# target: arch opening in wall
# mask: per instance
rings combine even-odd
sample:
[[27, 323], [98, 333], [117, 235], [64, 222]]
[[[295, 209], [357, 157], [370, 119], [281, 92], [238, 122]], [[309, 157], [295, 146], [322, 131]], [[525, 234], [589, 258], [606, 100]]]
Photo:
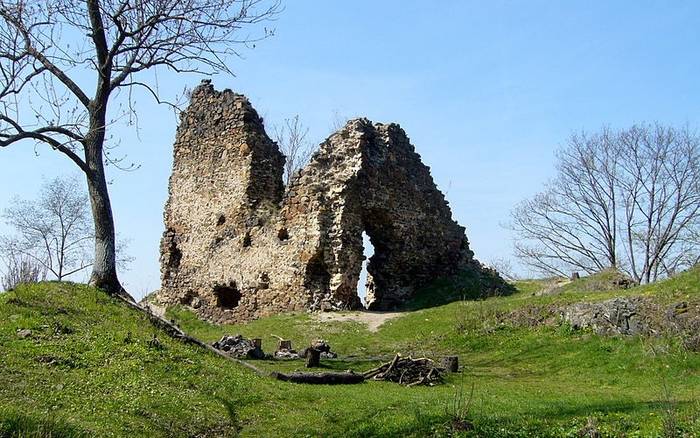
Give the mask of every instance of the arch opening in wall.
[[369, 242], [371, 246], [371, 253], [367, 253], [368, 245], [364, 244], [366, 259], [363, 264], [363, 272], [366, 268], [366, 278], [363, 282], [365, 296], [363, 301], [364, 307], [370, 310], [386, 310], [384, 303], [385, 299], [384, 294], [387, 284], [387, 275], [391, 270], [390, 262], [392, 254], [401, 238], [396, 233], [391, 212], [387, 208], [374, 208], [363, 210], [363, 226], [365, 231], [363, 235], [363, 241]]
[[218, 285], [214, 287], [213, 292], [216, 299], [216, 306], [225, 310], [230, 310], [235, 308], [240, 304], [241, 294], [237, 287], [235, 282], [232, 282], [227, 285]]
[[368, 290], [371, 286], [371, 279], [368, 273], [368, 266], [371, 258], [374, 254], [374, 247], [367, 233], [363, 231], [362, 236], [363, 256], [362, 265], [357, 285], [357, 293], [364, 308], [366, 309], [369, 304], [368, 300], [372, 300], [372, 295], [370, 292], [368, 299]]

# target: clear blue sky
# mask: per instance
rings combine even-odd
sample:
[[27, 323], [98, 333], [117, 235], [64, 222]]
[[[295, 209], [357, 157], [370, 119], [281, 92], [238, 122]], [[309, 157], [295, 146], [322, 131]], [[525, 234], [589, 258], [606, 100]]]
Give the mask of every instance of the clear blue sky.
[[[642, 120], [697, 127], [700, 121], [700, 2], [594, 1], [584, 2], [526, 1], [344, 1], [287, 0], [286, 9], [274, 24], [277, 36], [258, 44], [254, 50], [243, 50], [244, 59], [230, 59], [236, 77], [215, 76], [214, 86], [246, 94], [270, 127], [298, 113], [316, 143], [328, 135], [336, 114], [346, 117], [364, 116], [376, 121], [400, 123], [430, 168], [439, 187], [447, 193], [455, 218], [464, 226], [478, 258], [487, 261], [496, 257], [511, 258], [511, 234], [501, 227], [515, 203], [537, 192], [553, 173], [553, 152], [572, 130], [595, 130], [606, 124], [620, 128]], [[163, 227], [162, 212], [172, 160], [172, 146], [177, 120], [166, 107], [158, 107], [143, 97], [139, 99], [140, 129], [116, 125], [111, 133], [122, 142], [119, 150], [142, 167], [133, 173], [110, 172], [114, 212], [119, 233], [131, 239], [130, 250], [136, 261], [120, 276], [134, 296], [159, 288], [158, 244]], [[0, 208], [6, 207], [12, 195], [34, 198], [43, 178], [76, 171], [67, 159], [42, 147], [36, 151], [29, 142], [0, 151]], [[200, 77], [158, 75], [161, 90], [178, 90], [198, 84]]]

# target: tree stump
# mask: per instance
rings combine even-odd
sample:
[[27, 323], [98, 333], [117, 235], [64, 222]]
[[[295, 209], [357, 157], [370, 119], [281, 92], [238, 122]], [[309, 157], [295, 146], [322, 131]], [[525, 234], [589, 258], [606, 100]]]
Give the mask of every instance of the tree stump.
[[277, 351], [284, 350], [292, 350], [292, 345], [291, 340], [279, 340], [278, 348]]
[[571, 276], [571, 280], [573, 281], [574, 280], [578, 280], [580, 277], [579, 272], [573, 272]]
[[447, 356], [442, 359], [442, 367], [446, 369], [449, 372], [458, 372], [459, 367], [458, 362], [458, 356]]
[[318, 367], [320, 364], [320, 351], [313, 348], [308, 348], [306, 352], [306, 366], [307, 368]]

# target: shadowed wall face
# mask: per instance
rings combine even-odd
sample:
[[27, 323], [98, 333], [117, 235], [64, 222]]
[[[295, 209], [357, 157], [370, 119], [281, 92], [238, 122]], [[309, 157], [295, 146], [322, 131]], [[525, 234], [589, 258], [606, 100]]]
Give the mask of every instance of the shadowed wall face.
[[322, 143], [310, 162], [284, 189], [281, 181], [284, 158], [265, 132], [262, 121], [245, 97], [228, 91], [218, 92], [207, 82], [194, 89], [190, 106], [182, 115], [174, 148], [174, 162], [165, 214], [166, 229], [161, 244], [162, 288], [156, 298], [163, 302], [189, 304], [201, 317], [217, 322], [241, 321], [291, 310], [325, 310], [362, 308], [356, 289], [363, 259], [362, 233], [368, 234], [375, 251], [368, 264], [367, 303], [370, 310], [391, 309], [407, 301], [418, 287], [436, 278], [452, 275], [474, 261], [463, 228], [452, 220], [449, 206], [402, 129], [396, 124], [374, 124], [365, 119], [353, 120]]

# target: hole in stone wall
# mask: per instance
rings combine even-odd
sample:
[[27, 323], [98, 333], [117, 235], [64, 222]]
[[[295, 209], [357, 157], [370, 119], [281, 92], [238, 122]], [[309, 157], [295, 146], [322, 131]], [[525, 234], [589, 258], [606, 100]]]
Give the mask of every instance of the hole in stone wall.
[[170, 278], [178, 271], [183, 254], [177, 245], [177, 237], [175, 231], [171, 229], [168, 229], [165, 234], [164, 239], [164, 245], [166, 249], [167, 258], [167, 262], [165, 267], [163, 280], [166, 280]]
[[222, 225], [226, 222], [226, 217], [222, 214], [221, 216], [220, 214], [217, 220], [217, 226], [221, 226]]
[[280, 228], [278, 232], [278, 238], [280, 241], [284, 241], [289, 239], [289, 236], [287, 228]]
[[173, 243], [171, 249], [170, 255], [169, 262], [168, 264], [170, 268], [174, 270], [178, 269], [182, 258], [182, 253], [175, 243]]
[[249, 233], [246, 233], [243, 239], [243, 240], [242, 244], [244, 248], [246, 247], [250, 247], [252, 243], [252, 241], [251, 237]]
[[362, 263], [362, 267], [359, 278], [357, 286], [357, 293], [360, 298], [362, 303], [365, 308], [367, 307], [366, 297], [367, 291], [367, 276], [368, 272], [367, 269], [369, 262], [370, 257], [374, 254], [374, 248], [372, 244], [368, 235], [363, 231], [362, 235], [363, 253], [364, 259]]
[[315, 293], [325, 293], [329, 290], [330, 278], [331, 277], [326, 264], [323, 259], [323, 255], [322, 252], [316, 254], [307, 262], [306, 269], [305, 287]]
[[259, 276], [258, 287], [260, 289], [267, 289], [269, 288], [270, 280], [269, 276], [267, 272], [261, 272]]
[[216, 306], [223, 309], [232, 309], [238, 306], [241, 298], [241, 294], [237, 287], [235, 282], [232, 282], [227, 285], [223, 285], [215, 286], [213, 290], [214, 295], [216, 298]]
[[180, 300], [180, 304], [185, 305], [190, 305], [195, 296], [196, 296], [194, 292], [190, 290], [191, 291], [188, 291], [182, 296]]

